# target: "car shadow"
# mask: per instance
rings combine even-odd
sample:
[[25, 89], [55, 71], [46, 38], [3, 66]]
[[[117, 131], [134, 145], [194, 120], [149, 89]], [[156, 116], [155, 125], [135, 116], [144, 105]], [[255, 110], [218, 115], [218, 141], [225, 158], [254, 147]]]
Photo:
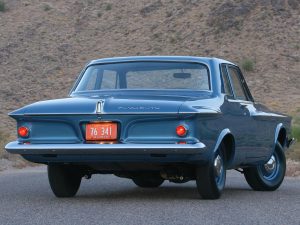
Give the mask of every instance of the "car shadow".
[[[86, 189], [81, 191], [77, 194], [76, 198], [81, 200], [86, 199], [103, 199], [110, 200], [108, 199], [119, 200], [123, 200], [127, 199], [137, 200], [137, 199], [151, 201], [164, 200], [162, 199], [169, 200], [169, 199], [176, 200], [183, 199], [190, 200], [201, 199], [197, 191], [196, 184], [192, 185], [185, 186], [184, 184], [178, 185], [167, 185], [162, 186], [158, 188], [150, 188], [128, 187], [122, 189], [113, 187], [109, 189], [99, 190], [90, 190]], [[221, 199], [234, 198], [239, 198], [242, 196], [247, 196], [255, 193], [249, 188], [233, 187], [231, 186], [224, 189]]]

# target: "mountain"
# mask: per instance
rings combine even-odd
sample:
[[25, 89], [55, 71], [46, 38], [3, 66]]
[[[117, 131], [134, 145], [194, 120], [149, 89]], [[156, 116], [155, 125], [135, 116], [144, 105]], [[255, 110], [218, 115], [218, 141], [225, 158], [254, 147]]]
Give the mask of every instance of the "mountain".
[[8, 118], [7, 113], [17, 108], [36, 101], [63, 97], [67, 95], [81, 69], [91, 59], [106, 57], [138, 55], [184, 55], [220, 57], [238, 63], [244, 70], [245, 76], [255, 99], [269, 106], [274, 109], [293, 114], [299, 114], [300, 106], [300, 0], [250, 0], [246, 1], [236, 0], [151, 0], [107, 0], [103, 1], [89, 0], [60, 0], [52, 1], [28, 0], [24, 1], [12, 0], [4, 0], [5, 7], [0, 13], [0, 129], [9, 133], [15, 132], [15, 126], [13, 120]]

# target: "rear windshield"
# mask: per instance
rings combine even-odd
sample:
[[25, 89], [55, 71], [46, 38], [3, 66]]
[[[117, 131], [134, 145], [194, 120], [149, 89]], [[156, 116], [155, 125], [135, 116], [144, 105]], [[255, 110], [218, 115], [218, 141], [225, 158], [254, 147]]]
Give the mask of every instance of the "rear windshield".
[[87, 91], [103, 90], [116, 89], [129, 89], [133, 90], [142, 89], [189, 89], [202, 91], [205, 90], [210, 90], [210, 81], [208, 67], [199, 63], [168, 62], [129, 62], [125, 63], [121, 63], [101, 64], [89, 66], [81, 78], [74, 92]]

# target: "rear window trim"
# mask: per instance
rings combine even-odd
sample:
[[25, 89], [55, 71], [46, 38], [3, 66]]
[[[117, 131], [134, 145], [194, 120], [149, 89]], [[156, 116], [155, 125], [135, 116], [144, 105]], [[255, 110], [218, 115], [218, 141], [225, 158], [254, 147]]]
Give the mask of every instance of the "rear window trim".
[[[211, 76], [212, 78], [210, 67], [207, 63], [194, 61], [182, 60], [178, 61], [170, 60], [129, 60], [129, 61], [109, 62], [105, 62], [93, 63], [89, 64], [82, 70], [75, 83], [72, 89], [71, 90], [70, 95], [77, 93], [83, 93], [88, 91], [75, 91], [87, 69], [92, 66], [101, 65], [115, 64], [126, 63], [148, 62], [151, 63], [184, 63], [199, 64], [205, 66], [207, 71], [209, 88], [208, 90], [204, 90], [186, 89], [151, 89], [154, 90], [176, 90], [195, 91], [202, 91], [213, 92], [213, 86]], [[115, 90], [113, 89], [104, 89], [102, 90], [96, 90], [100, 92], [102, 91]], [[148, 90], [146, 89], [134, 89], [137, 90]], [[120, 89], [123, 90], [125, 89]]]

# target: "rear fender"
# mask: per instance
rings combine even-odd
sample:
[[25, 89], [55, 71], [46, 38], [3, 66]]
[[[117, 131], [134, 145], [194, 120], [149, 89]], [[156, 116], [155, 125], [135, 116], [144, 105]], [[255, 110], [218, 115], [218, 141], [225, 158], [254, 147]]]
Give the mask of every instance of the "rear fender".
[[[279, 134], [281, 130], [281, 129], [285, 129], [283, 125], [283, 123], [279, 123], [279, 125], [278, 123], [275, 129], [274, 138], [272, 148], [270, 154], [267, 158], [266, 161], [268, 161], [271, 157], [273, 154], [275, 150], [277, 141], [279, 136]], [[285, 149], [287, 142], [286, 144], [286, 139], [285, 137], [284, 145], [282, 147], [285, 151], [286, 147]]]
[[[279, 123], [276, 127], [275, 132], [273, 145], [272, 150], [272, 154], [273, 154], [277, 142], [280, 137], [279, 138], [280, 132], [283, 128], [286, 131], [286, 129], [283, 124], [284, 123]], [[286, 132], [285, 134], [285, 135], [282, 146], [284, 150], [285, 148], [286, 150], [287, 145], [287, 141]]]
[[227, 134], [231, 134], [230, 130], [227, 128], [223, 130], [222, 130], [218, 137], [217, 141], [214, 148], [213, 152], [216, 152], [218, 149], [224, 138]]

